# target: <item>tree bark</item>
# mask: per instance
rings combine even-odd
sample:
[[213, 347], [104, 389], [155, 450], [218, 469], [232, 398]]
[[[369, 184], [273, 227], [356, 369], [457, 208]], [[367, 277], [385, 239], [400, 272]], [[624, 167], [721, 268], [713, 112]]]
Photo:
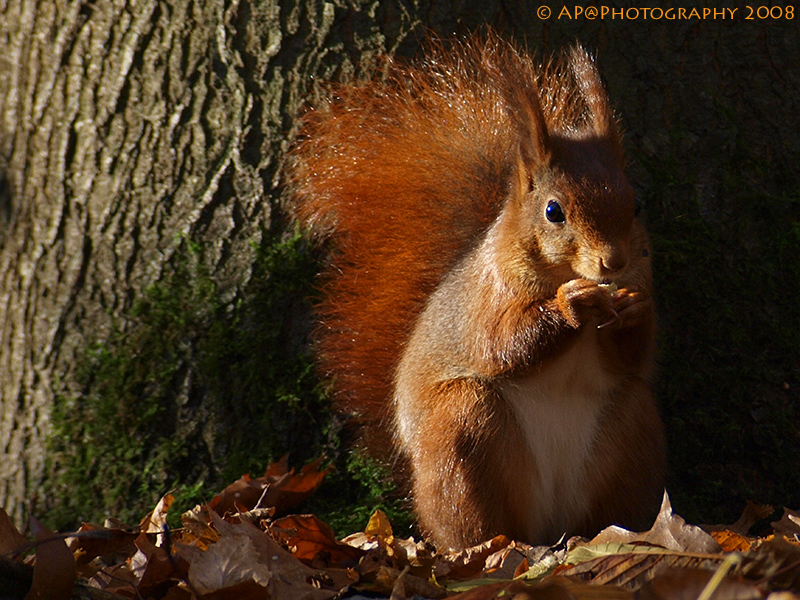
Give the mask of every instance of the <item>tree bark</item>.
[[387, 36], [368, 9], [315, 1], [277, 2], [163, 0], [127, 1], [11, 0], [0, 7], [0, 153], [6, 185], [0, 236], [0, 393], [3, 399], [0, 426], [0, 503], [19, 521], [24, 503], [35, 495], [44, 472], [49, 410], [55, 395], [72, 390], [75, 359], [88, 344], [105, 339], [113, 322], [124, 320], [133, 300], [161, 276], [182, 236], [203, 239], [210, 267], [230, 302], [247, 282], [253, 257], [252, 244], [270, 222], [277, 168], [292, 120], [315, 78], [333, 79], [357, 68], [359, 55], [384, 51], [410, 31], [410, 16], [401, 12]]

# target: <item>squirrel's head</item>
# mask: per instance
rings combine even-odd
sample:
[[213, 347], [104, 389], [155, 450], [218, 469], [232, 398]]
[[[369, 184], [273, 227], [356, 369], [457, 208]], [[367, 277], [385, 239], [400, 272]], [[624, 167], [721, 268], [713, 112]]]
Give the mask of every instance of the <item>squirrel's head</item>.
[[577, 277], [603, 282], [627, 283], [649, 274], [648, 240], [641, 220], [634, 191], [624, 175], [624, 159], [618, 126], [593, 61], [582, 48], [575, 47], [567, 59], [574, 86], [573, 101], [581, 103], [580, 118], [572, 122], [546, 123], [538, 91], [527, 89], [514, 97], [520, 130], [519, 151], [510, 193], [502, 220], [514, 228], [521, 273], [536, 273], [539, 285], [555, 286]]
[[560, 158], [533, 170], [520, 165], [516, 192], [509, 200], [509, 216], [513, 215], [522, 250], [537, 262], [534, 269], [541, 272], [553, 272], [555, 284], [577, 277], [606, 282], [617, 282], [647, 253], [647, 238], [639, 216], [635, 193], [620, 169], [605, 165], [602, 144], [596, 140], [558, 140]]

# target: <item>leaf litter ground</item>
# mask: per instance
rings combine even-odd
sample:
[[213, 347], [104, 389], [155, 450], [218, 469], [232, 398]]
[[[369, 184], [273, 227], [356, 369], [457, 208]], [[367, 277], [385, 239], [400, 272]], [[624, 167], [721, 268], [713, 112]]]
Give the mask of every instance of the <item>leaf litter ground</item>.
[[786, 509], [769, 534], [757, 538], [747, 535], [756, 523], [772, 514], [772, 508], [749, 503], [740, 519], [732, 526], [691, 526], [673, 512], [666, 494], [658, 517], [650, 531], [637, 533], [610, 526], [593, 539], [572, 538], [552, 547], [535, 547], [500, 536], [460, 552], [436, 549], [429, 542], [396, 538], [384, 513], [375, 511], [364, 530], [338, 541], [331, 528], [312, 514], [277, 517], [314, 493], [327, 473], [317, 461], [296, 472], [283, 461], [270, 465], [263, 477], [243, 476], [210, 501], [182, 514], [182, 528], [169, 530], [166, 517], [173, 499], [168, 493], [136, 528], [109, 521], [102, 526], [86, 523], [76, 532], [52, 533], [31, 517], [31, 541], [19, 532], [6, 514], [0, 510], [0, 591], [3, 598], [47, 599], [90, 598], [128, 598], [162, 600], [325, 600], [333, 598], [403, 598], [478, 600], [509, 597], [515, 600], [581, 599], [585, 598], [681, 600], [685, 599], [800, 600], [800, 513]]

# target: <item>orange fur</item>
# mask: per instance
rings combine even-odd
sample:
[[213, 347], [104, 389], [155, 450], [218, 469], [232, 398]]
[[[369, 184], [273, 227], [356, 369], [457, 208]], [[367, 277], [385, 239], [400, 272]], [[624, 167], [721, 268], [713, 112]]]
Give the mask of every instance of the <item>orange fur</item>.
[[[633, 193], [625, 177], [619, 130], [593, 62], [580, 47], [543, 66], [491, 34], [483, 41], [469, 40], [449, 50], [434, 46], [420, 66], [389, 65], [386, 79], [339, 87], [327, 102], [306, 114], [287, 166], [293, 215], [320, 238], [330, 238], [332, 255], [323, 280], [318, 349], [322, 370], [332, 377], [340, 406], [361, 420], [370, 434], [386, 426], [411, 466], [415, 504], [424, 528], [440, 543], [459, 548], [500, 532], [534, 542], [553, 541], [560, 532], [587, 532], [613, 520], [636, 525], [658, 501], [663, 457], [661, 425], [647, 384], [652, 358], [654, 324], [647, 236], [635, 213]], [[546, 215], [553, 200], [564, 213], [563, 223]], [[614, 281], [621, 289], [613, 295], [597, 284]], [[614, 486], [628, 496], [615, 498]]]

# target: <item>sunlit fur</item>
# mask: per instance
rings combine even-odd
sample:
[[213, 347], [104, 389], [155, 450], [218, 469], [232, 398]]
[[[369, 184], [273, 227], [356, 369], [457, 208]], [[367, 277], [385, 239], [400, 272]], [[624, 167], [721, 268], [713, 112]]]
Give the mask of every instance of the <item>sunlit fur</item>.
[[[533, 542], [554, 542], [561, 533], [587, 533], [612, 522], [642, 526], [659, 500], [663, 461], [663, 433], [647, 382], [652, 362], [654, 327], [648, 239], [635, 210], [634, 192], [626, 179], [618, 127], [592, 59], [579, 47], [542, 66], [491, 34], [446, 48], [433, 44], [425, 61], [414, 67], [388, 63], [385, 78], [336, 88], [328, 101], [306, 114], [287, 164], [291, 213], [320, 238], [329, 238], [332, 255], [322, 282], [317, 343], [322, 370], [332, 378], [339, 405], [360, 419], [367, 441], [380, 448], [391, 436], [410, 465], [414, 500], [424, 530], [445, 546], [463, 547], [499, 533]], [[544, 212], [549, 201], [558, 201], [566, 218], [562, 224], [548, 221]], [[613, 281], [622, 290], [614, 298], [597, 284]]]

